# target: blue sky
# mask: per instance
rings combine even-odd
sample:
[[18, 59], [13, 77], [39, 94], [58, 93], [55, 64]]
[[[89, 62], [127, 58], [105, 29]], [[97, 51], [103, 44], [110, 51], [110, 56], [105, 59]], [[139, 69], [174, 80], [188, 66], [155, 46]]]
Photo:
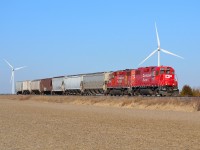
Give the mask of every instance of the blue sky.
[[[200, 18], [200, 1], [196, 0], [186, 1], [178, 0], [174, 1], [170, 0], [166, 1], [153, 0], [149, 1], [141, 0], [142, 1], [126, 0], [122, 1], [114, 0], [106, 0], [96, 1], [88, 0], [80, 1], [76, 0], [72, 1], [63, 0], [32, 0], [28, 1], [22, 0], [2, 0], [0, 3], [0, 50], [1, 54], [0, 61], [0, 93], [11, 93], [11, 87], [10, 81], [11, 71], [3, 59], [7, 59], [14, 67], [27, 66], [29, 67], [15, 72], [15, 77], [17, 81], [22, 80], [30, 80], [49, 77], [72, 74], [115, 70], [131, 68], [137, 68], [139, 63], [153, 51], [157, 48], [157, 44], [155, 30], [155, 22], [156, 20], [161, 43], [161, 47], [185, 58], [184, 60], [165, 54], [161, 53], [161, 64], [171, 66], [176, 70], [180, 89], [184, 84], [188, 84], [194, 87], [200, 87], [200, 81], [199, 77], [200, 71], [200, 58]], [[145, 62], [142, 66], [148, 66], [157, 65], [157, 54]]]

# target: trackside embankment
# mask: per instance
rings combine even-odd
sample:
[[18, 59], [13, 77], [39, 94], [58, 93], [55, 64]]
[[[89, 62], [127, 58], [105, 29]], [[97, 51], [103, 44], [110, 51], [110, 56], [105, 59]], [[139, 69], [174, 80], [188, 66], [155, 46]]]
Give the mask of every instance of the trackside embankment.
[[26, 95], [1, 95], [0, 98], [1, 99], [21, 100], [22, 101], [30, 100], [42, 102], [51, 102], [68, 104], [85, 105], [92, 105], [97, 106], [112, 107], [127, 108], [138, 109], [159, 110], [165, 110], [180, 111], [191, 112], [200, 111], [200, 98], [198, 97], [121, 97], [101, 96], [46, 96]]

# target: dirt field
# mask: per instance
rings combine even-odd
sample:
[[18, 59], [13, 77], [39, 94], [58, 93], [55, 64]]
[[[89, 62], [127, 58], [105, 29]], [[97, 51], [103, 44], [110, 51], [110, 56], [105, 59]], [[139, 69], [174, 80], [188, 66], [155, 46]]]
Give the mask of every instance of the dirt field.
[[[80, 100], [73, 104], [72, 99], [69, 103], [61, 102], [59, 98], [55, 97], [51, 99], [59, 99], [55, 101], [60, 103], [51, 103], [47, 101], [43, 101], [41, 97], [33, 98], [11, 97], [6, 99], [6, 97], [0, 97], [0, 149], [5, 150], [42, 149], [52, 150], [59, 149], [88, 149], [92, 150], [97, 149], [159, 149], [200, 149], [200, 111], [189, 112], [177, 111], [149, 110], [126, 107], [113, 107], [103, 104], [95, 102], [96, 105], [79, 105], [83, 103]], [[130, 100], [124, 104], [118, 103], [112, 106], [122, 106], [132, 103]]]

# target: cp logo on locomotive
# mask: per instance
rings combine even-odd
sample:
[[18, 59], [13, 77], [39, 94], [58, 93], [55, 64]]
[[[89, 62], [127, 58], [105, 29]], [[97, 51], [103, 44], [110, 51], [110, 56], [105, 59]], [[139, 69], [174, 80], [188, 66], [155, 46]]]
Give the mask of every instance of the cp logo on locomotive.
[[165, 78], [171, 78], [173, 76], [171, 75], [165, 75]]

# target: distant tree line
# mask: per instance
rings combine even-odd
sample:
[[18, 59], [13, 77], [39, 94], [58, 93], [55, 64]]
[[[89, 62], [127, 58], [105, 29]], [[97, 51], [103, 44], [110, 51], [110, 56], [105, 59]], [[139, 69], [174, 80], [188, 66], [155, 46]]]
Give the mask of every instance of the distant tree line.
[[192, 88], [188, 85], [184, 85], [180, 93], [180, 96], [192, 96], [196, 97], [200, 96], [200, 88]]

